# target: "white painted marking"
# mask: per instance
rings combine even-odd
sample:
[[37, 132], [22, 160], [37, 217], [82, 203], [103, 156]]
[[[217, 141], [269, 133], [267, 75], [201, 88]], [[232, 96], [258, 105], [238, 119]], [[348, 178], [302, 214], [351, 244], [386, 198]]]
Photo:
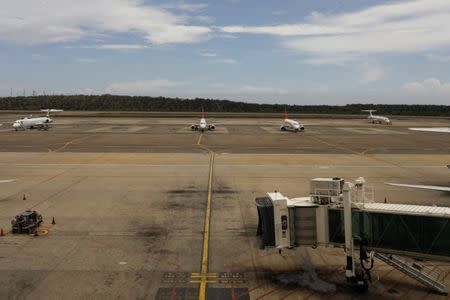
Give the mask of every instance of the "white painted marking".
[[149, 127], [147, 126], [119, 126], [115, 125], [117, 126], [109, 126], [99, 127], [87, 130], [87, 132], [102, 133], [134, 133], [145, 129]]
[[393, 130], [378, 128], [371, 128], [369, 127], [365, 128], [345, 127], [337, 127], [337, 129], [343, 130], [349, 132], [361, 134], [366, 134], [371, 135], [382, 134], [386, 135], [391, 134], [407, 134], [406, 132], [402, 132]]

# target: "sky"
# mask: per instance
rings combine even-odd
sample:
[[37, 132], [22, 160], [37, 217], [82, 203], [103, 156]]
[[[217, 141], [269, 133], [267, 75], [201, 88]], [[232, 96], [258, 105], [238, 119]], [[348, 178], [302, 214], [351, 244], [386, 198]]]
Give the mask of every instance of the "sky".
[[0, 15], [0, 96], [42, 94], [105, 94], [164, 96], [188, 98], [202, 97], [264, 103], [315, 104], [379, 103], [402, 104], [450, 104], [450, 0], [385, 1], [365, 0], [266, 1], [262, 0], [182, 1], [128, 0], [3, 0]]

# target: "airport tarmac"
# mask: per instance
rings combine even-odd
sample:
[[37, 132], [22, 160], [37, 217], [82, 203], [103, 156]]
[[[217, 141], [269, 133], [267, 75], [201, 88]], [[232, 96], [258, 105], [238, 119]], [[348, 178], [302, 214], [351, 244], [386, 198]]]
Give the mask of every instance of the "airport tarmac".
[[216, 123], [216, 130], [212, 132], [208, 131], [201, 135], [197, 132], [191, 131], [190, 126], [198, 119], [176, 118], [60, 118], [55, 117], [55, 123], [49, 132], [32, 130], [15, 132], [9, 124], [19, 116], [2, 115], [0, 121], [3, 125], [0, 129], [0, 152], [82, 152], [183, 153], [199, 153], [198, 142], [214, 151], [224, 153], [352, 153], [382, 153], [386, 154], [395, 153], [403, 154], [407, 153], [450, 154], [448, 135], [411, 131], [407, 127], [430, 126], [450, 126], [450, 121], [446, 119], [419, 119], [415, 118], [398, 120], [393, 120], [394, 125], [390, 126], [369, 123], [365, 120], [357, 119], [310, 119], [300, 120], [305, 124], [306, 130], [297, 134], [280, 131], [280, 119], [208, 119], [208, 122]]
[[[0, 133], [0, 179], [16, 178], [17, 182], [0, 185], [0, 227], [4, 228], [6, 235], [0, 238], [0, 299], [199, 299], [204, 291], [208, 299], [343, 299], [363, 297], [370, 299], [444, 299], [384, 263], [377, 261], [368, 294], [361, 296], [347, 287], [344, 274], [345, 256], [341, 248], [299, 248], [285, 251], [280, 255], [276, 249], [261, 250], [256, 236], [257, 216], [254, 199], [276, 189], [289, 197], [308, 196], [310, 178], [339, 176], [351, 181], [362, 175], [375, 189], [375, 201], [448, 206], [450, 195], [442, 192], [406, 189], [384, 185], [386, 181], [443, 185], [449, 185], [450, 141], [448, 135], [407, 131], [407, 126], [449, 126], [444, 120], [427, 120], [410, 125], [408, 120], [395, 122], [392, 126], [372, 125], [360, 120], [304, 120], [310, 124], [304, 133], [279, 132], [278, 120], [242, 119], [217, 120], [218, 131], [200, 134], [189, 130], [190, 119], [118, 119], [69, 118], [59, 119], [55, 117], [57, 123], [49, 132], [39, 131], [15, 132], [3, 127]], [[45, 222], [38, 236], [14, 235], [9, 232], [12, 216], [26, 209], [35, 209], [44, 215]], [[315, 271], [308, 271], [308, 278], [315, 278], [314, 273], [331, 289], [321, 290], [279, 281], [305, 272], [310, 261]], [[450, 271], [450, 262], [425, 262], [443, 272]], [[445, 281], [450, 287], [450, 275]], [[54, 216], [56, 225], [50, 224]]]

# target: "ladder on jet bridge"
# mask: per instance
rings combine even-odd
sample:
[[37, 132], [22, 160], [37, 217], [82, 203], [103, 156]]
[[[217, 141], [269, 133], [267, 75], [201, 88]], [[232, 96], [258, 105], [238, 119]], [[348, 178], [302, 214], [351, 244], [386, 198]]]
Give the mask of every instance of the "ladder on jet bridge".
[[419, 264], [415, 262], [410, 262], [406, 260], [402, 259], [398, 256], [377, 252], [375, 250], [374, 256], [391, 266], [395, 268], [408, 276], [420, 282], [426, 286], [439, 293], [444, 294], [448, 294], [447, 287], [441, 282], [445, 279], [446, 275], [445, 273], [436, 271], [432, 268]]

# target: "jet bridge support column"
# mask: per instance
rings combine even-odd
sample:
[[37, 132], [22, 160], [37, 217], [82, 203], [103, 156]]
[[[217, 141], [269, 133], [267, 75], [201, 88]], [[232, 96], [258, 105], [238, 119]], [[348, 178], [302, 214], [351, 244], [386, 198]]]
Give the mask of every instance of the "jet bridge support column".
[[354, 185], [351, 183], [346, 182], [344, 185], [343, 192], [344, 214], [345, 252], [346, 254], [346, 275], [347, 279], [355, 277], [355, 265], [353, 255], [353, 242], [352, 233], [351, 210], [351, 192]]
[[355, 261], [354, 254], [354, 241], [352, 227], [352, 192], [356, 186], [354, 184], [349, 182], [345, 182], [343, 189], [344, 220], [345, 245], [346, 261], [346, 275], [347, 281], [351, 284], [364, 291], [368, 290], [368, 284], [364, 277], [362, 270], [356, 271]]

